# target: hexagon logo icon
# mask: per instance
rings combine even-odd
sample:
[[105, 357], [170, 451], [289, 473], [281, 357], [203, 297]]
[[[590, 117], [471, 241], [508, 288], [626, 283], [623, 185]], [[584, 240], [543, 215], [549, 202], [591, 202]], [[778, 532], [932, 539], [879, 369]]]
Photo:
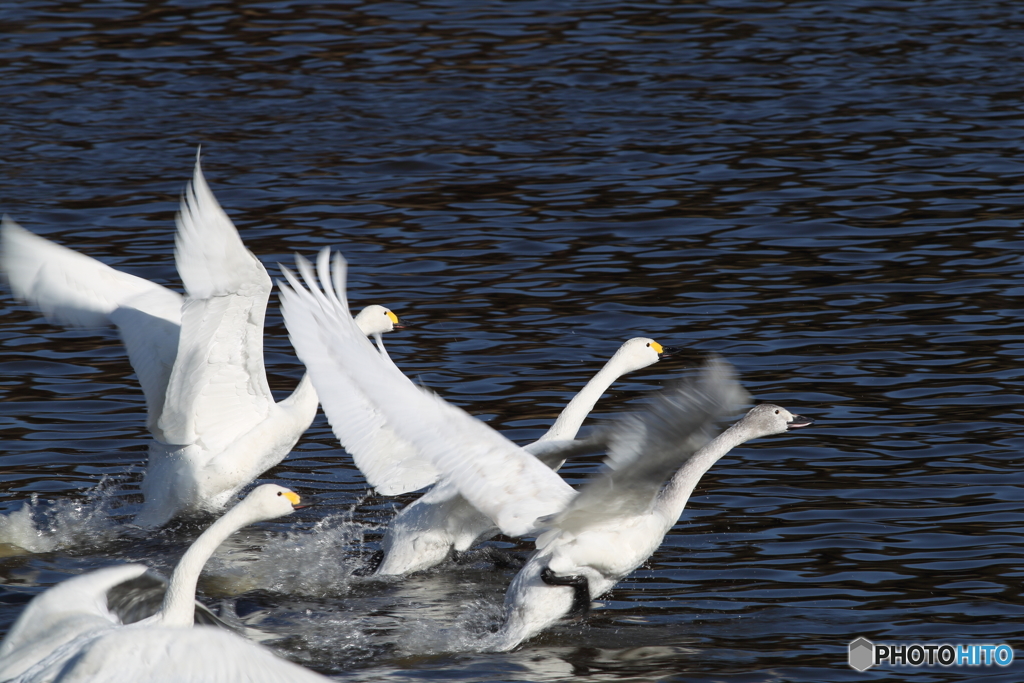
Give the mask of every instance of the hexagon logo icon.
[[859, 671], [865, 671], [873, 665], [874, 661], [874, 644], [862, 636], [849, 643], [848, 663], [853, 668]]

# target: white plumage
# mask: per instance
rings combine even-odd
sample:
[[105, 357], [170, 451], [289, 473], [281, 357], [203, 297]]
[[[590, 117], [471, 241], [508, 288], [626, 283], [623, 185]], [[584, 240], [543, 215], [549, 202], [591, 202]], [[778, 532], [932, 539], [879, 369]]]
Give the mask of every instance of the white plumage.
[[432, 463], [446, 477], [442, 489], [455, 490], [509, 536], [538, 535], [536, 552], [511, 585], [506, 595], [505, 623], [495, 638], [494, 649], [509, 649], [547, 627], [579, 605], [603, 593], [652, 554], [678, 518], [694, 486], [706, 470], [729, 449], [747, 439], [811, 423], [775, 406], [760, 406], [703, 450], [715, 422], [736, 410], [746, 395], [724, 363], [711, 363], [698, 378], [659, 394], [647, 410], [623, 420], [603, 438], [610, 448], [609, 469], [577, 493], [543, 462], [458, 408], [413, 385], [394, 368], [381, 363], [355, 328], [345, 300], [345, 262], [337, 254], [331, 279], [327, 275], [327, 258], [321, 255], [318, 284], [308, 263], [297, 261], [308, 289], [286, 272], [291, 287], [281, 286], [285, 321], [298, 354], [317, 383], [331, 384], [337, 391], [361, 390], [381, 408], [382, 420], [422, 458]]
[[[145, 502], [134, 522], [144, 526], [160, 526], [176, 516], [220, 509], [244, 486], [283, 459], [312, 422], [319, 401], [309, 377], [304, 377], [290, 397], [275, 403], [267, 381], [263, 356], [264, 315], [273, 284], [261, 263], [243, 244], [234, 225], [220, 207], [205, 180], [197, 157], [193, 179], [184, 193], [177, 218], [176, 263], [187, 293], [186, 297], [144, 279], [116, 271], [105, 264], [33, 235], [5, 217], [0, 232], [0, 268], [5, 272], [15, 296], [39, 307], [52, 321], [76, 326], [117, 325], [147, 400], [147, 425], [154, 437], [142, 486]], [[398, 318], [382, 306], [370, 306], [358, 316], [363, 334], [375, 336], [384, 354], [379, 335], [395, 328]]]
[[126, 624], [107, 606], [111, 590], [146, 573], [146, 566], [134, 564], [110, 567], [64, 581], [31, 600], [0, 645], [0, 680], [25, 683], [74, 682], [113, 683], [146, 683], [187, 681], [197, 683], [224, 683], [297, 681], [311, 683], [328, 679], [275, 656], [270, 651], [233, 633], [211, 626], [192, 626], [196, 582], [206, 561], [227, 537], [245, 525], [289, 514], [299, 502], [298, 495], [278, 485], [260, 486], [206, 530], [187, 551], [173, 573], [160, 611], [135, 623]]

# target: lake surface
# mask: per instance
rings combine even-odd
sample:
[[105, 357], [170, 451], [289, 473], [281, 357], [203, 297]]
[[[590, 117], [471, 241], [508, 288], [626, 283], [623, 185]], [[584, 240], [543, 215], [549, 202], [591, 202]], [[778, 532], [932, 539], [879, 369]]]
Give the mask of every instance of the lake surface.
[[[1022, 477], [1024, 365], [1024, 4], [1009, 1], [653, 2], [166, 3], [25, 1], [1, 7], [0, 209], [29, 229], [126, 271], [179, 289], [173, 258], [173, 214], [200, 144], [207, 180], [249, 247], [276, 276], [278, 264], [332, 245], [349, 258], [351, 301], [389, 305], [410, 325], [386, 339], [391, 356], [406, 373], [523, 444], [544, 432], [561, 408], [626, 338], [644, 334], [684, 352], [618, 381], [594, 412], [616, 415], [715, 351], [736, 365], [750, 394], [817, 420], [811, 429], [751, 442], [727, 455], [704, 477], [682, 518], [649, 563], [619, 584], [583, 622], [564, 622], [509, 654], [481, 653], [475, 643], [500, 617], [502, 595], [514, 572], [479, 559], [388, 582], [352, 575], [374, 549], [388, 520], [412, 495], [389, 499], [371, 493], [320, 415], [289, 457], [260, 480], [288, 485], [321, 505], [240, 533], [213, 560], [200, 584], [201, 597], [267, 637], [280, 654], [343, 681], [693, 681], [1022, 680], [1024, 667], [881, 668], [858, 674], [846, 664], [847, 644], [859, 636], [890, 643], [1010, 643], [1024, 660], [1024, 481]], [[148, 440], [143, 397], [115, 333], [56, 328], [4, 291], [0, 303], [0, 512], [0, 541], [37, 545], [31, 555], [8, 545], [0, 562], [0, 635], [32, 596], [72, 575], [120, 561], [141, 561], [167, 572], [202, 527], [186, 524], [140, 539], [120, 523], [136, 504]], [[268, 310], [265, 346], [271, 386], [285, 396], [304, 372], [288, 342], [275, 295]], [[588, 458], [562, 470], [574, 485], [600, 465]], [[527, 552], [529, 543], [499, 538], [491, 544]], [[48, 533], [25, 539], [33, 523]]]

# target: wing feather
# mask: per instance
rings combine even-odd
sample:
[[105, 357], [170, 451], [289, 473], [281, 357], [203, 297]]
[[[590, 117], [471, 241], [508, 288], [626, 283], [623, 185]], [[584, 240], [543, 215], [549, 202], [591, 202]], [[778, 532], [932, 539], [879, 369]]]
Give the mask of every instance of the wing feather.
[[192, 683], [237, 683], [242, 680], [251, 683], [323, 683], [330, 680], [298, 665], [275, 656], [271, 651], [230, 632], [207, 626], [197, 626], [190, 628], [128, 626], [102, 634], [87, 644], [61, 668], [58, 679], [64, 683], [102, 681], [106, 683], [134, 683], [138, 681], [177, 683], [184, 681]]
[[88, 327], [112, 325], [117, 327], [146, 398], [150, 430], [154, 429], [162, 409], [169, 378], [176, 354], [183, 298], [178, 293], [142, 278], [118, 271], [101, 262], [33, 234], [5, 216], [0, 229], [0, 268], [7, 277], [14, 295], [39, 309], [50, 321], [69, 326]]
[[[536, 518], [560, 511], [575, 492], [553, 471], [517, 445], [471, 416], [432, 393], [415, 386], [393, 365], [382, 358], [354, 324], [344, 295], [346, 283], [344, 258], [336, 254], [330, 280], [321, 266], [319, 283], [309, 263], [299, 257], [296, 262], [308, 288], [302, 285], [295, 276], [285, 272], [290, 286], [282, 286], [283, 315], [298, 356], [307, 365], [328, 416], [334, 420], [334, 393], [360, 390], [382, 419], [398, 436], [412, 445], [419, 457], [433, 465], [456, 486], [465, 498], [509, 535], [522, 535], [534, 530]], [[348, 419], [348, 414], [336, 414], [337, 419]]]
[[165, 407], [158, 424], [165, 442], [173, 444], [194, 444], [200, 439], [209, 451], [219, 452], [266, 418], [274, 402], [265, 373], [263, 357], [263, 335], [265, 312], [272, 284], [262, 264], [243, 244], [235, 227], [219, 205], [204, 180], [198, 158], [193, 179], [185, 191], [177, 219], [176, 262], [188, 295], [182, 310], [182, 322], [176, 361], [170, 377]]

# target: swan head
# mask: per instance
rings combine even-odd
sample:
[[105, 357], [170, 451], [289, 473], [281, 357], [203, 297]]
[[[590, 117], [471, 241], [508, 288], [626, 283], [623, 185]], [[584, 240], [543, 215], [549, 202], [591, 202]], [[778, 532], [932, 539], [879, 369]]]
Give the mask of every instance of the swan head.
[[630, 372], [644, 368], [675, 352], [675, 349], [663, 346], [655, 340], [644, 337], [635, 337], [622, 344], [609, 362], [624, 367], [623, 373]]
[[740, 422], [759, 436], [764, 436], [781, 433], [811, 425], [814, 420], [793, 413], [780, 406], [772, 404], [763, 404], [753, 407]]
[[277, 518], [291, 513], [295, 510], [301, 508], [299, 496], [288, 488], [273, 484], [266, 484], [257, 487], [240, 503], [235, 507], [245, 509], [253, 521], [261, 521]]
[[364, 308], [355, 318], [355, 323], [366, 336], [385, 333], [404, 328], [396, 314], [384, 306], [374, 304]]

